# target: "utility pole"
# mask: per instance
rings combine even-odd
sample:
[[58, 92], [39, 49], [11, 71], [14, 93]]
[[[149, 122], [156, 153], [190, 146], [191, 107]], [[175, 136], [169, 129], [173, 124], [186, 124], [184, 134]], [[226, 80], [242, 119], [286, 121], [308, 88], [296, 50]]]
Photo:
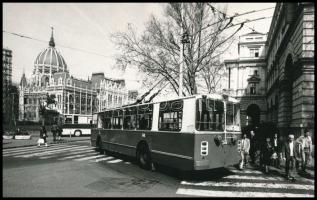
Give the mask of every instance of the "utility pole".
[[182, 97], [183, 85], [183, 78], [184, 54], [184, 45], [185, 43], [189, 43], [188, 36], [187, 32], [185, 31], [184, 33], [183, 20], [185, 20], [184, 14], [184, 10], [185, 8], [183, 2], [181, 5], [181, 18], [182, 22], [181, 29], [181, 35], [182, 39], [181, 40], [182, 46], [180, 54], [180, 64], [179, 81], [179, 97]]
[[[183, 62], [184, 44], [181, 39], [182, 46], [180, 54], [180, 63], [179, 80], [179, 97], [182, 97], [183, 81]], [[181, 7], [181, 23], [182, 21], [181, 28], [181, 36], [183, 40], [184, 29], [183, 24], [184, 7], [182, 2]]]

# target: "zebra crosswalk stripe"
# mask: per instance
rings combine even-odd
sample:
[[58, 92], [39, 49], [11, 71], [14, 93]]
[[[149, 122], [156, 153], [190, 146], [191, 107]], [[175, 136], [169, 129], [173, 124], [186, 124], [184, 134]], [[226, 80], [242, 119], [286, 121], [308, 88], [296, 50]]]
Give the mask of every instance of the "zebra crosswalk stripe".
[[77, 150], [73, 152], [68, 153], [68, 155], [73, 155], [85, 153], [90, 152], [95, 152], [95, 150], [91, 149], [90, 150], [84, 149], [82, 150], [78, 150], [77, 152]]
[[115, 160], [109, 161], [106, 163], [118, 163], [123, 161], [121, 159], [117, 159]]
[[83, 158], [75, 159], [75, 161], [83, 161], [92, 159], [97, 158], [103, 157], [106, 155], [99, 155], [95, 156], [87, 157]]
[[276, 176], [269, 176], [264, 174], [259, 171], [249, 169], [241, 171], [234, 169], [228, 169], [232, 172], [239, 173], [223, 177], [221, 180], [215, 181], [194, 182], [192, 181], [181, 181], [180, 186], [177, 190], [175, 194], [184, 195], [197, 196], [220, 197], [314, 197], [313, 193], [314, 191], [314, 181], [310, 180], [311, 181], [302, 180], [302, 179], [298, 182], [291, 183], [286, 181], [285, 178], [280, 177]]
[[235, 179], [242, 180], [240, 179], [253, 180], [262, 180], [277, 181], [282, 181], [286, 179], [281, 177], [277, 177], [261, 176], [251, 176], [235, 175], [230, 175], [222, 178], [225, 179]]
[[179, 194], [185, 195], [200, 196], [220, 197], [314, 197], [314, 195], [308, 194], [304, 194], [286, 193], [276, 193], [256, 192], [248, 192], [244, 191], [240, 192], [236, 191], [215, 191], [211, 190], [193, 189], [179, 188], [176, 193]]
[[204, 186], [208, 186], [225, 187], [247, 187], [264, 188], [268, 188], [273, 189], [271, 188], [286, 189], [297, 189], [308, 190], [312, 190], [314, 189], [314, 185], [297, 184], [279, 183], [280, 184], [272, 183], [258, 183], [238, 182], [226, 182], [220, 181], [222, 182], [211, 181], [207, 181], [198, 183], [192, 182], [182, 181], [181, 184], [184, 185]]
[[[3, 153], [13, 152], [26, 151], [24, 150], [38, 149], [38, 147], [35, 143], [34, 146], [26, 147], [19, 147], [13, 148], [3, 149]], [[51, 144], [50, 147], [63, 146], [70, 146], [68, 145], [52, 144]]]
[[88, 156], [93, 155], [99, 154], [95, 152], [91, 152], [93, 153], [84, 154], [69, 156], [57, 159], [60, 160], [64, 160], [76, 158], [87, 156], [90, 155]]
[[113, 159], [113, 157], [109, 156], [111, 157], [107, 157], [98, 159], [97, 158], [94, 162], [106, 161], [105, 160]]
[[18, 152], [8, 153], [2, 156], [16, 156], [26, 154], [34, 153], [45, 152], [49, 150], [54, 150], [66, 148], [68, 147], [56, 147], [48, 148], [50, 147], [45, 147], [45, 149], [43, 148], [32, 149], [32, 150]]
[[55, 155], [51, 156], [47, 156], [39, 157], [39, 159], [47, 159], [52, 158], [57, 156]]
[[263, 172], [254, 170], [243, 170], [239, 171], [241, 170], [232, 169], [229, 171], [236, 173], [251, 174], [263, 174]]
[[[41, 155], [46, 155], [52, 153], [60, 152], [65, 151], [76, 150], [81, 149], [85, 149], [82, 147], [71, 147], [67, 148], [54, 150], [51, 150], [37, 153], [29, 154], [21, 156], [15, 156], [18, 157], [29, 158], [29, 157]], [[86, 146], [85, 148], [87, 148]]]

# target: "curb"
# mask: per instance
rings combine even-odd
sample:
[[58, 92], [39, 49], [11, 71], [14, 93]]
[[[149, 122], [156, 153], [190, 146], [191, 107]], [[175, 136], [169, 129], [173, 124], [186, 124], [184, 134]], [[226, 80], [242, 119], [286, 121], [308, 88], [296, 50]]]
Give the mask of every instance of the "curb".
[[[22, 147], [27, 147], [36, 145], [38, 143], [34, 143], [34, 144], [21, 145], [19, 146], [5, 147], [2, 146], [2, 149], [10, 149]], [[75, 142], [80, 141], [84, 141], [88, 139], [83, 139], [81, 140], [69, 141], [65, 140], [67, 141], [60, 142], [60, 144], [67, 143]], [[53, 143], [47, 143], [50, 144], [55, 144]], [[56, 144], [58, 144], [57, 142]]]

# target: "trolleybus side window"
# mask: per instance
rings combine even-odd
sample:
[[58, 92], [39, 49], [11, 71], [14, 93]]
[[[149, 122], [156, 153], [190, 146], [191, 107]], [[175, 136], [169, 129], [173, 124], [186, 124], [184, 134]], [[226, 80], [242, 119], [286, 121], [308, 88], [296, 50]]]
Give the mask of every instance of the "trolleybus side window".
[[147, 104], [145, 105], [141, 105], [137, 107], [137, 129], [140, 130], [151, 130], [152, 124], [153, 106], [153, 104]]
[[224, 129], [224, 104], [222, 101], [203, 98], [201, 99], [197, 99], [196, 104], [196, 129], [200, 131], [223, 131]]
[[130, 108], [125, 108], [124, 111], [124, 115], [123, 128], [126, 129], [131, 130], [136, 128], [137, 109], [136, 107], [128, 107]]
[[112, 121], [113, 129], [122, 129], [123, 115], [123, 110], [119, 109], [118, 110], [114, 110], [113, 112], [113, 116]]
[[111, 125], [112, 111], [107, 111], [102, 115], [103, 119], [103, 128], [106, 129], [111, 129]]
[[159, 130], [170, 131], [180, 131], [182, 126], [182, 122], [183, 104], [183, 100], [179, 100], [175, 101], [171, 101], [165, 102], [160, 103], [159, 120]]

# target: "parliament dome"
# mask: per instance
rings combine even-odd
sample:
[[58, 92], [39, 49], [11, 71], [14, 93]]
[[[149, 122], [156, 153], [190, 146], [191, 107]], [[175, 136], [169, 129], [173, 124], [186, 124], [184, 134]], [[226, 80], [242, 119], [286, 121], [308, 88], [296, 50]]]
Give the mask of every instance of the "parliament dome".
[[51, 37], [49, 43], [49, 47], [44, 50], [40, 53], [38, 55], [34, 63], [34, 69], [33, 73], [36, 74], [52, 74], [56, 72], [61, 72], [67, 71], [67, 65], [64, 59], [61, 55], [55, 48], [55, 44], [53, 36], [53, 28], [52, 31]]

